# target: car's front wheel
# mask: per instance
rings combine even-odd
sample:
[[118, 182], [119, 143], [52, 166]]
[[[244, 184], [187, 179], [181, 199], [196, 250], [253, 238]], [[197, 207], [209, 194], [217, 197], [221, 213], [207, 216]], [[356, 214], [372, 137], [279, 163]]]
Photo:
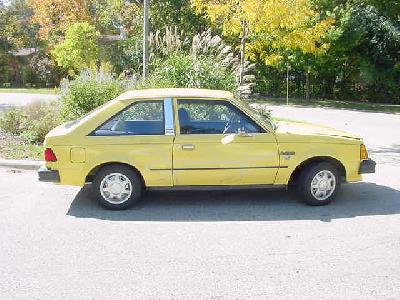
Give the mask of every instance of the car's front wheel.
[[109, 165], [99, 170], [94, 179], [93, 184], [94, 192], [99, 204], [108, 209], [115, 210], [122, 210], [128, 208], [141, 199], [142, 193], [142, 184], [141, 179], [137, 173], [129, 167], [124, 165]]
[[319, 206], [329, 204], [333, 200], [337, 193], [340, 187], [340, 178], [338, 170], [331, 164], [324, 162], [319, 163], [309, 167], [302, 172], [299, 179], [297, 183], [297, 187], [298, 193], [305, 203], [315, 206]]

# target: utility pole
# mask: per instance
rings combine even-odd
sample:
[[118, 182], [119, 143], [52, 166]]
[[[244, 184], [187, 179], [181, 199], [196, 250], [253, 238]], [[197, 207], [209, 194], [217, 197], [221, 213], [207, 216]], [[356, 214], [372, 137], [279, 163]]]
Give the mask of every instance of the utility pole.
[[289, 63], [287, 63], [286, 76], [286, 104], [289, 105]]
[[148, 74], [149, 53], [149, 10], [150, 0], [144, 0], [143, 5], [144, 5], [143, 10], [143, 79], [147, 79], [146, 78]]

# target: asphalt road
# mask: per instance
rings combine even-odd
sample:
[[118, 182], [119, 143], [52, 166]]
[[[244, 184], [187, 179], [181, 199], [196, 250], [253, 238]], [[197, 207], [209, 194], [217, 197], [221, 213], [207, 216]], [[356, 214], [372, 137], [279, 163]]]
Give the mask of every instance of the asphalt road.
[[60, 97], [58, 95], [46, 94], [38, 94], [18, 93], [0, 93], [0, 111], [5, 109], [8, 108], [18, 106], [24, 106], [30, 103], [38, 101], [51, 101], [56, 100]]
[[332, 127], [355, 134], [363, 138], [366, 145], [372, 157], [380, 163], [400, 166], [400, 114], [380, 113], [345, 110], [341, 109], [315, 108], [286, 106], [266, 106], [272, 111], [272, 115], [276, 117], [303, 121]]
[[327, 207], [308, 207], [297, 201], [294, 196], [284, 191], [184, 192], [149, 192], [136, 208], [121, 212], [104, 211], [89, 197], [90, 189], [60, 186], [37, 182], [35, 173], [30, 171], [16, 173], [0, 168], [0, 299], [30, 298], [50, 299], [59, 298], [79, 298], [200, 299], [208, 298], [237, 299], [396, 299], [400, 298], [400, 200], [399, 151], [399, 115], [383, 114], [379, 115], [358, 113], [347, 111], [277, 108], [274, 113], [287, 116], [294, 112], [297, 117], [339, 127], [346, 126], [347, 130], [356, 133], [363, 133], [375, 159], [379, 162], [377, 173], [365, 176], [364, 182], [344, 185], [336, 201]]

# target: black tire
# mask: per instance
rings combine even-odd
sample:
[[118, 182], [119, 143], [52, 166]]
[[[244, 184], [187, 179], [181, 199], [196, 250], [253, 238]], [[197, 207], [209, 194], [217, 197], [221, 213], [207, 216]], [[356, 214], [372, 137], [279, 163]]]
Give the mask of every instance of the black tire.
[[[329, 204], [336, 196], [340, 188], [340, 175], [338, 171], [332, 164], [325, 162], [321, 162], [312, 165], [308, 167], [301, 173], [297, 183], [297, 192], [299, 196], [306, 204], [314, 206], [320, 206]], [[325, 199], [318, 199], [313, 193], [311, 186], [311, 184], [315, 176], [322, 171], [329, 171], [335, 178], [335, 183], [334, 188], [331, 188], [332, 192], [329, 191], [325, 196], [319, 196], [322, 198], [326, 196], [328, 197]], [[329, 185], [330, 189], [333, 185]], [[331, 178], [330, 173], [328, 178]]]
[[[141, 199], [142, 194], [143, 190], [143, 186], [142, 181], [139, 175], [130, 167], [125, 165], [113, 164], [114, 165], [109, 165], [102, 168], [97, 172], [93, 181], [93, 192], [96, 199], [100, 205], [107, 209], [114, 210], [122, 210], [127, 209], [131, 207], [137, 202]], [[113, 173], [117, 173], [122, 174], [121, 179], [124, 175], [130, 181], [131, 193], [127, 199], [123, 199], [121, 203], [115, 203], [111, 202], [102, 196], [101, 187], [102, 182], [106, 177], [111, 175]], [[128, 182], [126, 184], [130, 185]], [[102, 184], [105, 185], [105, 183]]]

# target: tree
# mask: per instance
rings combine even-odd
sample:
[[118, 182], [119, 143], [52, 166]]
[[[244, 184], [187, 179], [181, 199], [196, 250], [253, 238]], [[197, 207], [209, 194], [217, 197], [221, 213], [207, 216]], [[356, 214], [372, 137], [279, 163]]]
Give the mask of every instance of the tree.
[[31, 21], [39, 25], [39, 37], [44, 40], [48, 40], [52, 44], [58, 43], [63, 36], [67, 28], [72, 24], [76, 22], [91, 21], [89, 14], [86, 0], [28, 0], [28, 3], [33, 10], [34, 13]]
[[26, 79], [30, 80], [31, 75], [30, 72], [31, 70], [24, 65], [24, 60], [13, 57], [13, 51], [14, 51], [20, 48], [30, 48], [37, 47], [37, 39], [35, 38], [37, 30], [36, 26], [30, 22], [30, 17], [32, 13], [31, 9], [26, 4], [26, 0], [11, 0], [9, 1], [0, 1], [0, 84], [11, 85], [16, 83], [20, 83]]
[[[400, 82], [399, 54], [400, 44], [400, 26], [398, 21], [391, 19], [390, 15], [383, 10], [369, 4], [371, 1], [356, 1], [345, 6], [339, 20], [341, 33], [329, 53], [334, 59], [341, 62], [341, 66], [338, 66], [340, 82], [340, 92], [343, 97], [350, 97], [355, 96], [376, 100], [395, 99], [399, 99], [398, 86]], [[357, 85], [357, 92], [352, 86]], [[382, 2], [379, 7], [384, 7]]]
[[200, 14], [196, 14], [196, 12], [191, 5], [190, 0], [160, 0], [156, 1], [151, 1], [150, 10], [151, 27], [154, 32], [158, 30], [163, 30], [166, 26], [171, 27], [176, 27], [183, 31], [184, 34], [191, 37], [197, 33], [204, 31], [209, 25], [206, 19]]
[[6, 29], [8, 25], [9, 21], [9, 17], [7, 9], [3, 2], [3, 1], [0, 0], [0, 50], [4, 51], [4, 52], [10, 48], [10, 43], [7, 35], [7, 31]]
[[[289, 1], [267, 0], [244, 0], [240, 1], [232, 0], [222, 0], [218, 1], [210, 0], [192, 0], [192, 3], [198, 12], [203, 12], [208, 16], [212, 23], [221, 28], [223, 35], [236, 38], [240, 38], [242, 64], [246, 56], [253, 59], [258, 58], [268, 63], [276, 63], [284, 59], [284, 56], [280, 55], [278, 51], [265, 51], [269, 49], [276, 50], [284, 50], [288, 49], [299, 50], [302, 52], [315, 54], [326, 50], [330, 45], [323, 43], [323, 39], [326, 33], [334, 22], [332, 18], [321, 19], [319, 14], [313, 9], [310, 0], [293, 0]], [[248, 50], [246, 54], [246, 46]]]
[[27, 5], [25, 0], [14, 0], [7, 2], [8, 4], [2, 8], [3, 14], [1, 17], [3, 25], [1, 30], [2, 34], [14, 48], [31, 47], [36, 47], [37, 45], [36, 41], [37, 27], [36, 25], [31, 23], [30, 19], [33, 13], [31, 9]]
[[0, 83], [8, 82], [8, 61], [9, 57], [8, 50], [9, 50], [11, 46], [8, 40], [5, 29], [7, 25], [7, 11], [5, 5], [0, 0]]
[[400, 20], [400, 1], [396, 0], [355, 0], [355, 6], [357, 6], [357, 4], [374, 6], [381, 14], [385, 15], [393, 21], [395, 22]]
[[400, 99], [399, 89], [400, 79], [399, 55], [400, 43], [400, 3], [396, 0], [353, 0], [349, 1], [335, 0], [319, 0], [314, 2], [321, 12], [333, 16], [336, 20], [334, 27], [330, 33], [330, 41], [331, 46], [325, 55], [314, 60], [317, 90], [324, 97], [344, 99], [393, 102]]
[[56, 46], [52, 52], [53, 55], [58, 65], [68, 70], [72, 76], [76, 70], [77, 71], [88, 68], [94, 68], [98, 57], [99, 49], [97, 42], [97, 38], [99, 37], [99, 33], [95, 28], [95, 27], [86, 22], [78, 22], [67, 28], [64, 42]]
[[137, 32], [141, 30], [142, 5], [134, 1], [120, 0], [91, 0], [87, 2], [88, 12], [92, 20], [92, 24], [103, 34], [110, 34], [117, 33], [124, 36]]
[[56, 44], [63, 36], [67, 27], [75, 22], [88, 22], [93, 25], [103, 34], [113, 34], [117, 33], [123, 35], [129, 34], [140, 29], [141, 11], [141, 5], [137, 1], [117, 0], [73, 0], [69, 1], [59, 0], [28, 0], [34, 12], [32, 21], [40, 26], [39, 35], [43, 40], [49, 40], [52, 44]]

